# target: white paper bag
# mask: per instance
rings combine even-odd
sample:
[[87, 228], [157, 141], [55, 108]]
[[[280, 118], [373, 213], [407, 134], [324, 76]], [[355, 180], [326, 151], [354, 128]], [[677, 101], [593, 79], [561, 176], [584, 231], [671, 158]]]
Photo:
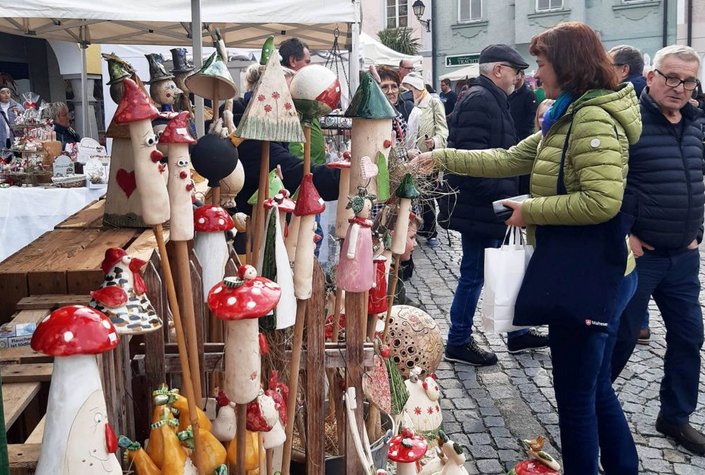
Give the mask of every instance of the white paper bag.
[[526, 327], [517, 327], [513, 325], [515, 303], [534, 247], [525, 244], [521, 229], [514, 227], [509, 227], [501, 248], [485, 248], [484, 275], [484, 293], [482, 305], [482, 323], [485, 331], [495, 333], [501, 333], [519, 330]]

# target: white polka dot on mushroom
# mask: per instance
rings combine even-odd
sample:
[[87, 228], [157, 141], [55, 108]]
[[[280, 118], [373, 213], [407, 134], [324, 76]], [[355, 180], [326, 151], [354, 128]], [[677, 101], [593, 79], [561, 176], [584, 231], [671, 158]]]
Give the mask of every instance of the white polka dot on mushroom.
[[103, 328], [110, 329], [111, 327], [110, 321], [104, 320], [103, 319], [102, 324], [105, 327]]
[[67, 331], [63, 333], [63, 338], [65, 342], [69, 342], [74, 338], [74, 334], [70, 331]]
[[238, 300], [234, 297], [229, 297], [227, 300], [227, 305], [234, 305], [237, 301]]
[[252, 294], [255, 295], [261, 295], [262, 292], [260, 288], [256, 287], [255, 286], [252, 290]]
[[220, 293], [223, 289], [222, 287], [218, 287], [212, 292], [215, 294], [216, 294]]
[[247, 308], [252, 309], [256, 307], [256, 303], [253, 301], [251, 301], [247, 303]]

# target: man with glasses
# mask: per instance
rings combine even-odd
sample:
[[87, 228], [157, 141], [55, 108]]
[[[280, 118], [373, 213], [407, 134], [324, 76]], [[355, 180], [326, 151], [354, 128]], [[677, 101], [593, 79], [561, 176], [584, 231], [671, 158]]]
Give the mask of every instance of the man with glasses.
[[[458, 284], [450, 310], [450, 327], [445, 353], [445, 360], [478, 366], [496, 365], [497, 357], [493, 352], [480, 348], [472, 336], [473, 319], [484, 280], [484, 248], [499, 247], [507, 229], [504, 223], [496, 220], [492, 205], [493, 201], [518, 195], [518, 181], [517, 177], [503, 178], [480, 178], [447, 174], [444, 178], [449, 188], [457, 190], [457, 194], [448, 194], [438, 198], [440, 212], [438, 222], [461, 233], [462, 254]], [[509, 148], [517, 143], [515, 127], [509, 108], [508, 97], [514, 90], [517, 73], [529, 67], [519, 53], [508, 45], [494, 44], [482, 50], [479, 59], [480, 76], [475, 80], [467, 95], [456, 106], [449, 123], [448, 148], [471, 150], [494, 148]], [[509, 333], [507, 346], [510, 353], [548, 347], [548, 338], [532, 330]]]
[[[403, 83], [404, 79], [409, 73], [414, 72], [415, 69], [411, 60], [407, 59], [402, 59], [399, 63], [398, 71], [400, 80], [400, 84]], [[406, 89], [402, 87], [400, 95], [401, 99], [405, 102], [411, 102], [413, 105], [413, 95], [411, 91]], [[408, 114], [405, 118], [408, 122]]]
[[610, 49], [608, 53], [612, 59], [613, 65], [620, 81], [621, 82], [629, 82], [633, 84], [637, 97], [640, 97], [642, 91], [646, 85], [646, 81], [643, 75], [644, 62], [642, 54], [639, 50], [631, 46], [625, 45], [619, 45]]
[[701, 239], [705, 198], [705, 187], [703, 183], [703, 149], [702, 112], [688, 102], [697, 86], [700, 57], [694, 49], [680, 45], [672, 45], [659, 50], [654, 57], [654, 69], [646, 76], [647, 87], [640, 97], [640, 107], [643, 127], [639, 141], [630, 147], [629, 169], [622, 211], [633, 220], [629, 242], [635, 256], [639, 282], [635, 294], [623, 313], [612, 361], [612, 375], [615, 380], [626, 364], [636, 344], [642, 318], [652, 295], [660, 311], [666, 328], [666, 352], [664, 358], [664, 376], [661, 383], [660, 396], [661, 407], [656, 422], [657, 431], [674, 438], [678, 444], [697, 454], [705, 455], [705, 436], [690, 425], [689, 418], [697, 406], [701, 361], [700, 352], [703, 341], [703, 323], [699, 297], [699, 270], [700, 260], [698, 244]]

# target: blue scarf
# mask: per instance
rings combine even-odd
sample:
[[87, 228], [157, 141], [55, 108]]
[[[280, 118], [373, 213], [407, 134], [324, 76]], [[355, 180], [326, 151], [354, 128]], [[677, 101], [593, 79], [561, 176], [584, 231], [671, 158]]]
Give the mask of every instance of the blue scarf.
[[552, 126], [566, 111], [574, 99], [570, 93], [566, 92], [562, 92], [551, 107], [544, 115], [542, 123], [542, 135], [545, 137]]

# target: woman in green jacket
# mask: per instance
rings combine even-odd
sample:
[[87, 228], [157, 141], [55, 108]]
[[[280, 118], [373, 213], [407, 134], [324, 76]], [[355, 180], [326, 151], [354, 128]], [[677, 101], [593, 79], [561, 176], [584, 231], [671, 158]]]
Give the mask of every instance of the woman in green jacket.
[[[499, 149], [479, 151], [440, 149], [422, 155], [415, 160], [422, 169], [436, 168], [458, 174], [487, 177], [501, 177], [531, 174], [531, 198], [521, 202], [504, 202], [514, 212], [505, 224], [527, 228], [530, 241], [537, 227], [598, 225], [609, 222], [619, 214], [626, 180], [629, 144], [637, 141], [642, 130], [637, 100], [631, 85], [619, 86], [608, 56], [594, 31], [584, 23], [571, 22], [560, 24], [534, 37], [529, 52], [536, 57], [538, 68], [535, 78], [541, 79], [547, 98], [557, 100], [544, 117], [542, 130], [508, 150]], [[632, 257], [623, 279], [617, 275], [617, 307], [607, 318], [607, 332], [596, 331], [586, 319], [585, 324], [548, 323], [553, 369], [553, 380], [558, 410], [563, 462], [566, 475], [597, 475], [599, 450], [606, 475], [636, 475], [638, 471], [637, 453], [624, 415], [610, 382], [610, 362], [620, 315], [636, 288], [636, 278]], [[564, 193], [558, 194], [558, 182], [561, 158], [564, 154]], [[612, 235], [616, 243], [627, 234], [616, 230]], [[571, 275], [555, 275], [548, 278], [571, 279]], [[626, 248], [619, 250], [626, 256]]]

